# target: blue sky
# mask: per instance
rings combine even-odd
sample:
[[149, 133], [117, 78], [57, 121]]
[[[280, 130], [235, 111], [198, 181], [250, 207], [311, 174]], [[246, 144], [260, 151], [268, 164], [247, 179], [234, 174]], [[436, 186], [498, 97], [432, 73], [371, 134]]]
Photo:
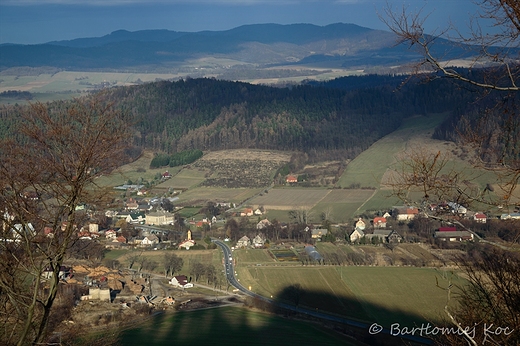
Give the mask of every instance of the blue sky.
[[351, 23], [374, 29], [386, 29], [378, 15], [383, 13], [388, 4], [398, 11], [405, 6], [411, 11], [420, 11], [428, 16], [426, 27], [428, 32], [445, 28], [449, 20], [463, 28], [467, 26], [471, 14], [475, 13], [476, 9], [471, 0], [298, 0], [110, 0], [0, 0], [0, 43], [9, 43], [32, 44], [86, 37], [96, 37], [105, 35], [120, 29], [132, 31], [148, 29], [165, 29], [178, 31], [227, 30], [244, 24], [267, 23], [289, 24], [298, 23], [309, 23], [319, 25], [325, 25], [338, 22]]

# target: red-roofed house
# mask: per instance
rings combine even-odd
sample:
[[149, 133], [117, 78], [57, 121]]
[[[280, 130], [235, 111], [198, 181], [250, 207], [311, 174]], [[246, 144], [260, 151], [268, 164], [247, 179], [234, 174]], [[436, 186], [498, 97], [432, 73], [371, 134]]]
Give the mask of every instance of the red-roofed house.
[[289, 183], [297, 183], [298, 181], [297, 177], [293, 175], [290, 175], [286, 177], [286, 182]]
[[396, 219], [399, 221], [405, 221], [413, 219], [419, 212], [417, 208], [413, 207], [398, 207], [400, 208], [396, 208], [397, 216], [396, 214]]
[[481, 223], [486, 223], [487, 221], [487, 216], [485, 214], [478, 212], [474, 214], [474, 221]]
[[440, 232], [455, 232], [457, 231], [456, 227], [441, 227], [437, 230]]
[[253, 209], [249, 208], [247, 208], [243, 210], [240, 214], [240, 216], [253, 216]]
[[186, 276], [184, 275], [182, 275], [178, 276], [174, 276], [168, 283], [176, 287], [185, 288], [189, 288], [193, 287], [193, 284], [188, 282], [188, 280]]
[[375, 217], [373, 221], [373, 226], [376, 228], [386, 228], [386, 224], [387, 222], [386, 218], [382, 217]]

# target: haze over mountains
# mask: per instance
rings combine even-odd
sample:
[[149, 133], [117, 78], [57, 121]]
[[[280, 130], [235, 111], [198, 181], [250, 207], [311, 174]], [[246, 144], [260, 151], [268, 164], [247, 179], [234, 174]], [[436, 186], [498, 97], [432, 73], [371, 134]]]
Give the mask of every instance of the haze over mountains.
[[[417, 55], [405, 45], [396, 45], [395, 35], [389, 32], [361, 27], [353, 24], [336, 23], [325, 26], [306, 24], [281, 25], [277, 24], [263, 24], [247, 25], [224, 31], [179, 32], [164, 30], [150, 30], [131, 32], [123, 30], [116, 31], [106, 36], [94, 38], [80, 38], [68, 41], [58, 41], [35, 45], [15, 45], [5, 44], [0, 46], [0, 70], [21, 66], [37, 67], [46, 66], [70, 70], [153, 70], [172, 68], [191, 60], [206, 58], [227, 59], [232, 60], [231, 65], [239, 64], [261, 66], [292, 65], [333, 66], [339, 68], [364, 68], [371, 66], [401, 65], [417, 59]], [[446, 58], [460, 58], [470, 55], [460, 47], [446, 40], [438, 39], [437, 47]]]

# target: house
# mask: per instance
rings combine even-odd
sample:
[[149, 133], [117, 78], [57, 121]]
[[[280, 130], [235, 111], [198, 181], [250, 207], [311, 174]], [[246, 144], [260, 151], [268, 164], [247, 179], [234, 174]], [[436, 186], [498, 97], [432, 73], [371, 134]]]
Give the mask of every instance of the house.
[[121, 235], [119, 236], [113, 240], [116, 241], [120, 243], [125, 243], [123, 244], [127, 243], [127, 239], [123, 236]]
[[479, 223], [486, 223], [487, 221], [487, 216], [484, 214], [480, 212], [476, 212], [473, 217], [474, 221], [475, 221]]
[[286, 178], [286, 182], [289, 183], [297, 183], [298, 181], [297, 177], [293, 175], [288, 175]]
[[266, 241], [265, 237], [263, 234], [259, 233], [252, 241], [253, 247], [257, 248], [261, 248], [265, 246], [264, 245]]
[[35, 235], [35, 230], [32, 224], [28, 223], [24, 225], [22, 224], [15, 224], [13, 228], [14, 229], [11, 229], [12, 234], [15, 239], [25, 238], [26, 235], [32, 236]]
[[464, 215], [467, 213], [467, 209], [463, 206], [457, 203], [453, 202], [447, 202], [448, 206], [450, 207], [452, 212], [460, 215]]
[[245, 208], [240, 214], [240, 216], [253, 216], [253, 209], [249, 208]]
[[366, 227], [366, 225], [364, 221], [363, 222], [362, 218], [359, 218], [355, 225], [355, 228], [363, 231]]
[[502, 220], [519, 219], [520, 219], [520, 213], [512, 213], [510, 214], [502, 214], [500, 218]]
[[398, 233], [394, 230], [392, 230], [392, 231], [387, 237], [387, 242], [390, 243], [399, 243], [403, 241], [403, 237]]
[[373, 224], [374, 228], [386, 228], [387, 219], [384, 217], [375, 217], [373, 220]]
[[195, 241], [191, 239], [187, 239], [189, 240], [185, 240], [178, 245], [178, 246], [179, 249], [183, 248], [187, 250], [188, 250], [195, 245]]
[[189, 283], [187, 278], [185, 275], [181, 275], [179, 276], [175, 276], [170, 279], [169, 284], [179, 288], [191, 288], [195, 286], [191, 283]]
[[139, 204], [134, 199], [130, 198], [128, 202], [127, 201], [125, 206], [127, 210], [137, 210], [139, 206]]
[[126, 218], [126, 222], [132, 224], [141, 224], [145, 223], [146, 219], [146, 215], [142, 212], [131, 212]]
[[110, 229], [105, 232], [105, 235], [106, 239], [115, 239], [117, 235], [117, 232], [114, 230]]
[[251, 244], [250, 239], [246, 236], [244, 236], [238, 240], [236, 246], [238, 248], [246, 248], [250, 246]]
[[446, 241], [473, 241], [474, 237], [473, 234], [467, 231], [439, 231], [434, 233], [434, 237], [441, 240]]
[[254, 211], [254, 215], [261, 216], [259, 215], [263, 215], [263, 213], [261, 209], [259, 208], [258, 208]]
[[311, 232], [311, 238], [316, 239], [322, 239], [320, 238], [328, 233], [328, 230], [326, 229], [312, 229]]
[[408, 221], [413, 219], [419, 212], [417, 208], [413, 207], [403, 206], [405, 207], [395, 207], [394, 210], [395, 211], [394, 215], [396, 215], [396, 219], [399, 221]]
[[174, 214], [167, 212], [153, 212], [146, 215], [145, 224], [150, 225], [172, 225], [174, 222]]
[[146, 246], [153, 247], [159, 243], [159, 239], [155, 234], [151, 234], [143, 238], [143, 239], [140, 244], [143, 247], [148, 247]]
[[170, 178], [173, 176], [167, 171], [165, 171], [162, 175], [162, 179], [165, 180]]
[[259, 221], [256, 226], [256, 229], [261, 230], [259, 229], [264, 229], [272, 225], [272, 224], [268, 219], [264, 219], [260, 221]]
[[[72, 267], [62, 266], [60, 266], [60, 269], [58, 275], [59, 280], [66, 280], [72, 277], [72, 273], [73, 273]], [[49, 279], [53, 277], [53, 270], [50, 268], [46, 268], [42, 273], [42, 277], [45, 279]]]
[[358, 241], [365, 236], [365, 234], [363, 230], [356, 228], [350, 235], [350, 242], [354, 243]]
[[376, 235], [381, 238], [384, 242], [391, 243], [399, 243], [403, 241], [402, 236], [401, 236], [394, 230], [376, 229], [378, 230], [374, 230], [374, 235]]

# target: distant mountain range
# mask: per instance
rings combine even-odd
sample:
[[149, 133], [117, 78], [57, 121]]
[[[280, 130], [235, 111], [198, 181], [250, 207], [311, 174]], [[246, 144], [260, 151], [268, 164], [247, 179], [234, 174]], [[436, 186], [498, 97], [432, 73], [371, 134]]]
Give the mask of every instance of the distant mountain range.
[[[289, 25], [267, 24], [247, 25], [224, 31], [179, 32], [164, 30], [149, 30], [132, 32], [120, 30], [102, 37], [92, 38], [82, 38], [66, 41], [58, 41], [35, 45], [21, 45], [5, 44], [0, 46], [0, 70], [22, 66], [37, 67], [46, 66], [70, 70], [135, 70], [148, 71], [162, 68], [177, 67], [189, 61], [211, 57], [218, 59], [231, 59], [235, 64], [253, 65], [259, 67], [286, 65], [330, 66], [348, 68], [363, 68], [369, 66], [401, 65], [417, 59], [417, 55], [405, 45], [395, 45], [396, 39], [393, 33], [366, 28], [351, 24], [338, 23], [325, 26], [319, 26], [308, 24], [295, 24]], [[460, 46], [439, 38], [435, 48], [443, 51], [441, 56], [448, 58], [469, 56]]]

